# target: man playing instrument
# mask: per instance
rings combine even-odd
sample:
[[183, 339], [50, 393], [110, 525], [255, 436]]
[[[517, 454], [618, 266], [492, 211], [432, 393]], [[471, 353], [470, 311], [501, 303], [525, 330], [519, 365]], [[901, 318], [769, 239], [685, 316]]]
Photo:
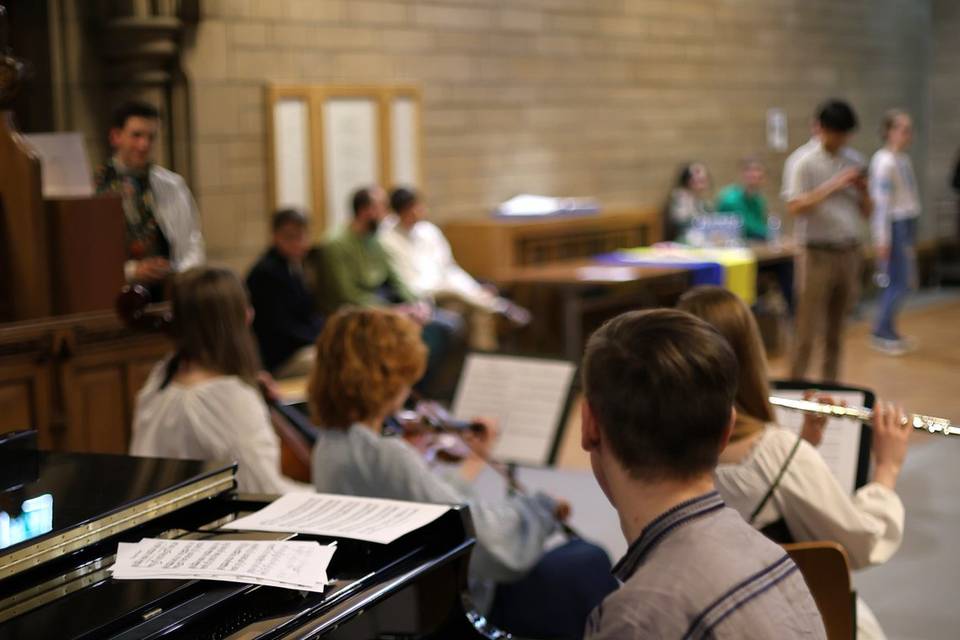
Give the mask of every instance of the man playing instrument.
[[98, 169], [95, 180], [98, 193], [117, 192], [122, 196], [126, 230], [128, 259], [124, 266], [126, 281], [146, 285], [157, 300], [163, 293], [163, 285], [171, 273], [184, 271], [205, 262], [205, 253], [197, 206], [188, 187], [181, 176], [155, 164], [153, 160], [154, 145], [159, 127], [159, 113], [155, 107], [142, 102], [133, 101], [122, 104], [112, 117], [109, 139], [114, 155]]

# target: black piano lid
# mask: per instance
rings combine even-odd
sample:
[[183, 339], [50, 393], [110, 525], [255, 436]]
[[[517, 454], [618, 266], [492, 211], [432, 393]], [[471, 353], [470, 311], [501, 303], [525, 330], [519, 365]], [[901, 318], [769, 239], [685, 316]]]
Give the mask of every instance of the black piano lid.
[[0, 495], [0, 516], [7, 525], [0, 539], [0, 580], [201, 500], [234, 489], [236, 465], [231, 464], [182, 460], [167, 460], [103, 454], [76, 454], [51, 452], [19, 451], [17, 455], [17, 479], [4, 474]]

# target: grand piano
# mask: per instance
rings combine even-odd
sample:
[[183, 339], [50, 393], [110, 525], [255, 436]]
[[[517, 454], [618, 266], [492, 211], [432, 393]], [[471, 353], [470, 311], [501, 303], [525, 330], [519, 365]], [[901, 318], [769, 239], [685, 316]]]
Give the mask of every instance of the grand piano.
[[467, 562], [475, 540], [468, 509], [458, 506], [430, 524], [387, 545], [341, 539], [327, 574], [335, 581], [321, 594], [271, 587], [198, 580], [113, 580], [109, 573], [119, 542], [136, 542], [145, 537], [182, 538], [307, 539], [328, 543], [332, 539], [316, 536], [229, 531], [230, 521], [266, 506], [271, 497], [237, 494], [234, 464], [37, 451], [33, 432], [23, 432], [0, 440], [0, 639], [133, 639], [174, 638], [247, 640], [329, 638], [338, 640], [371, 639], [506, 639], [512, 636], [490, 627], [472, 608], [466, 589]]

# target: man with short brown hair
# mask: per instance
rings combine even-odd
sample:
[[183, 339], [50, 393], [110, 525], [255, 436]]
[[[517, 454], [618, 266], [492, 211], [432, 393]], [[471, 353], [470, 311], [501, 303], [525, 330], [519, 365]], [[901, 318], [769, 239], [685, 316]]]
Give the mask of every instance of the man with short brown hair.
[[156, 297], [162, 294], [162, 286], [169, 275], [201, 264], [206, 260], [197, 207], [190, 190], [181, 176], [153, 163], [154, 145], [160, 124], [159, 111], [151, 105], [137, 101], [129, 101], [119, 106], [113, 115], [108, 137], [114, 154], [98, 169], [95, 181], [98, 192], [118, 192], [122, 197], [126, 227], [128, 259], [124, 266], [125, 280], [149, 286]]
[[590, 455], [594, 476], [619, 514], [622, 529], [631, 546], [613, 571], [623, 585], [592, 612], [585, 631], [587, 640], [620, 640], [638, 638], [818, 638], [826, 638], [820, 615], [800, 573], [785, 551], [753, 528], [724, 503], [714, 488], [713, 471], [729, 438], [736, 415], [733, 404], [737, 386], [737, 359], [726, 341], [710, 325], [684, 312], [664, 309], [626, 313], [604, 324], [589, 340], [582, 365], [585, 399], [582, 410], [582, 446]]

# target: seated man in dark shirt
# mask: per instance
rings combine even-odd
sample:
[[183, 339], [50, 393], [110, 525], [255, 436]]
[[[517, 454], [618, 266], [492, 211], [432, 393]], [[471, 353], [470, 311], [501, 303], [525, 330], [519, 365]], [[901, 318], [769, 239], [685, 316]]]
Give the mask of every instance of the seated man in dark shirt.
[[307, 218], [302, 212], [292, 209], [281, 209], [272, 218], [273, 244], [252, 268], [246, 280], [255, 314], [252, 325], [259, 347], [264, 368], [277, 377], [304, 375], [310, 371], [313, 355], [313, 344], [323, 325], [323, 320], [315, 310], [314, 301], [304, 282], [302, 263], [308, 249]]
[[586, 628], [587, 640], [624, 640], [637, 638], [789, 639], [826, 637], [819, 613], [802, 576], [783, 548], [764, 537], [723, 502], [714, 487], [713, 471], [733, 429], [738, 370], [736, 356], [721, 335], [704, 322], [682, 311], [662, 309], [622, 314], [603, 325], [588, 341], [582, 365], [585, 400], [582, 407], [582, 447], [590, 453], [591, 465], [600, 486], [618, 512], [622, 530], [630, 545], [613, 573], [624, 584], [592, 612]]

